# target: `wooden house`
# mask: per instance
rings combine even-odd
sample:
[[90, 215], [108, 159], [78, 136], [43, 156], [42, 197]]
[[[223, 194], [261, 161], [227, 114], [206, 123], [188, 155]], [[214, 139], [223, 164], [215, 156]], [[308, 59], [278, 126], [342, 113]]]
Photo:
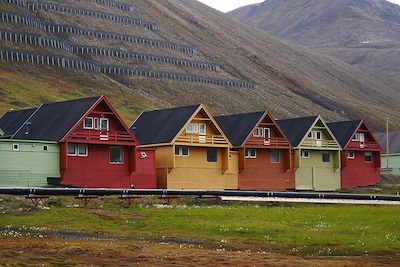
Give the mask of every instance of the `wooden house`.
[[143, 148], [156, 148], [156, 162], [158, 185], [159, 188], [171, 189], [213, 189], [217, 190], [232, 189], [238, 189], [238, 153], [230, 151], [231, 144], [205, 106], [201, 104], [191, 106], [145, 112], [140, 115], [131, 128]]
[[377, 140], [380, 144], [383, 149], [381, 156], [381, 160], [382, 166], [381, 170], [382, 174], [388, 174], [400, 176], [400, 132], [389, 132], [388, 137], [389, 145], [389, 149], [387, 152], [387, 134], [383, 132], [381, 133], [375, 133], [374, 135]]
[[357, 120], [353, 121], [349, 121], [330, 123], [328, 125], [343, 149], [341, 153], [341, 185], [343, 189], [349, 189], [364, 186], [373, 185], [379, 182], [381, 177], [380, 169], [381, 165], [381, 148], [374, 136], [372, 132], [368, 127], [364, 120]]
[[261, 190], [282, 191], [295, 188], [294, 175], [294, 171], [291, 153], [291, 145], [287, 138], [275, 121], [271, 114], [266, 111], [261, 112], [248, 113], [216, 117], [215, 119], [229, 139], [235, 150], [239, 151], [239, 190]]
[[341, 147], [333, 134], [320, 116], [312, 116], [314, 117], [297, 118], [293, 119], [279, 120], [277, 122], [288, 138], [293, 148], [294, 152], [295, 184], [296, 190], [334, 191], [341, 188], [340, 171], [341, 164], [340, 157]]
[[[32, 142], [47, 142], [58, 143], [60, 153], [58, 159], [60, 184], [65, 186], [82, 187], [129, 188], [155, 188], [156, 184], [154, 151], [149, 150], [143, 151], [136, 151], [137, 142], [134, 136], [104, 96], [44, 104], [34, 110], [26, 120], [21, 120], [17, 130], [9, 139], [14, 140], [21, 140]], [[47, 161], [42, 161], [43, 165], [50, 163]], [[20, 168], [25, 168], [23, 163]], [[38, 154], [34, 153], [33, 158]], [[45, 183], [42, 179], [41, 184]]]

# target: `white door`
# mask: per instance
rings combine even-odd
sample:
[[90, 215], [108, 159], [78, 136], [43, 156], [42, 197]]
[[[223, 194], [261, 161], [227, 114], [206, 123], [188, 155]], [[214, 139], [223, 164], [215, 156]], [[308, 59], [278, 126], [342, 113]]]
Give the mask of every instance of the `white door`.
[[270, 145], [270, 128], [264, 128], [264, 144], [266, 145]]
[[109, 140], [109, 134], [108, 136], [109, 126], [109, 119], [107, 118], [100, 118], [100, 140], [106, 141]]
[[206, 124], [199, 124], [199, 143], [206, 143]]

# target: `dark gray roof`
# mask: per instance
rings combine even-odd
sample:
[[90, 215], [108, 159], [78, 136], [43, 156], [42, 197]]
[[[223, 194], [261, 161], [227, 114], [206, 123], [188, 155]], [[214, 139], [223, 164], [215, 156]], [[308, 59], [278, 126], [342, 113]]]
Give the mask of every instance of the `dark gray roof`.
[[201, 106], [199, 105], [195, 105], [191, 106], [181, 107], [171, 109], [159, 110], [154, 111], [144, 112], [140, 115], [131, 127], [131, 129], [141, 145], [157, 144], [170, 143], [184, 126], [197, 109]]
[[25, 134], [26, 130], [25, 123], [21, 129], [14, 135], [14, 139], [34, 140], [55, 141], [60, 141], [72, 128], [93, 105], [100, 97], [91, 97], [89, 98], [44, 104], [40, 107], [38, 109], [34, 115], [27, 121], [31, 123], [29, 134]]
[[277, 120], [277, 122], [279, 126], [285, 134], [293, 147], [297, 147], [302, 140], [305, 136], [317, 118], [319, 116], [311, 116], [313, 117], [308, 117], [289, 119], [281, 120]]
[[261, 119], [266, 112], [264, 111], [262, 112], [248, 113], [231, 115], [225, 116], [219, 116], [215, 118], [217, 122], [234, 147], [238, 147], [243, 145], [250, 133]]
[[377, 140], [380, 144], [383, 149], [383, 154], [400, 154], [400, 132], [389, 132], [389, 153], [386, 152], [386, 134], [385, 132], [382, 132], [378, 133], [374, 133], [375, 136]]
[[0, 129], [4, 132], [6, 136], [12, 136], [22, 125], [35, 111], [38, 108], [31, 108], [33, 109], [29, 109], [17, 111], [11, 111], [4, 114], [0, 119]]
[[344, 148], [345, 148], [348, 143], [353, 136], [362, 121], [363, 120], [356, 120], [352, 121], [346, 121], [340, 122], [328, 123], [328, 126], [343, 149]]

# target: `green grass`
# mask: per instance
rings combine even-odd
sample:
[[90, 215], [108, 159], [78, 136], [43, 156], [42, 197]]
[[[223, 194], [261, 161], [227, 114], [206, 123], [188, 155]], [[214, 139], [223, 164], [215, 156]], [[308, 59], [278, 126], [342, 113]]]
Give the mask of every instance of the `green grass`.
[[337, 255], [384, 255], [396, 253], [400, 250], [400, 207], [372, 206], [364, 206], [298, 205], [291, 207], [280, 206], [276, 207], [249, 205], [226, 205], [222, 206], [208, 205], [195, 206], [191, 204], [169, 208], [160, 207], [152, 204], [125, 209], [113, 201], [108, 201], [99, 208], [99, 203], [87, 209], [79, 208], [68, 208], [64, 204], [55, 206], [48, 210], [37, 210], [21, 212], [13, 212], [0, 216], [0, 226], [9, 225], [13, 228], [23, 227], [45, 227], [51, 231], [57, 230], [80, 231], [91, 233], [100, 233], [125, 238], [132, 238], [141, 237], [162, 239], [199, 240], [206, 246], [217, 248], [263, 251], [278, 251], [284, 253], [298, 253], [306, 255], [322, 256]]

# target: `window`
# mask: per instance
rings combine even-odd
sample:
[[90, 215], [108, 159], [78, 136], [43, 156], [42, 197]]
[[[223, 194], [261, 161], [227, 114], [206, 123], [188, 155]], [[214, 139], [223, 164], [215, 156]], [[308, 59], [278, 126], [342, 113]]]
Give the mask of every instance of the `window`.
[[99, 130], [100, 129], [100, 125], [99, 118], [94, 118], [94, 128], [95, 130]]
[[257, 129], [256, 127], [253, 133], [253, 136], [256, 137], [260, 137], [262, 135], [261, 130], [258, 126]]
[[84, 120], [83, 128], [86, 129], [93, 129], [93, 118], [91, 117], [86, 117]]
[[320, 140], [322, 140], [322, 132], [320, 131], [311, 131], [308, 135], [307, 137], [311, 139]]
[[109, 162], [112, 164], [123, 164], [124, 160], [124, 151], [123, 147], [113, 146], [111, 146], [109, 152]]
[[43, 145], [43, 151], [48, 151], [48, 145]]
[[301, 153], [301, 158], [310, 158], [310, 151], [308, 150], [302, 150]]
[[215, 148], [211, 148], [207, 149], [207, 162], [212, 163], [216, 163], [217, 161], [217, 149]]
[[100, 130], [103, 131], [108, 131], [109, 129], [109, 119], [107, 118], [100, 118]]
[[71, 156], [76, 156], [77, 154], [77, 148], [76, 144], [70, 143], [68, 143], [68, 155]]
[[80, 156], [84, 157], [88, 156], [88, 146], [85, 144], [79, 144], [78, 147], [78, 156]]
[[13, 144], [12, 149], [14, 151], [19, 151], [20, 149], [20, 145], [18, 144]]
[[367, 163], [371, 163], [372, 161], [372, 152], [368, 151], [366, 152], [365, 153], [365, 162]]
[[269, 139], [270, 137], [270, 128], [266, 128], [258, 127], [254, 129], [253, 136], [256, 137], [264, 137], [265, 139]]
[[198, 131], [200, 135], [206, 135], [206, 124], [199, 124]]
[[350, 159], [355, 159], [355, 152], [353, 151], [348, 151], [347, 154], [347, 158]]
[[189, 155], [189, 148], [187, 147], [176, 146], [175, 149], [175, 156], [181, 156], [188, 157]]
[[274, 163], [280, 163], [280, 151], [278, 150], [271, 150], [271, 162]]
[[365, 140], [365, 138], [364, 133], [357, 133], [353, 136], [352, 141], [357, 141], [364, 142]]
[[330, 161], [330, 152], [323, 152], [322, 155], [322, 162], [327, 163], [331, 162]]
[[256, 149], [246, 149], [245, 152], [245, 158], [250, 158], [254, 159], [258, 157], [257, 156]]
[[195, 127], [194, 123], [190, 123], [187, 125], [186, 132], [189, 133], [195, 133]]
[[264, 128], [264, 137], [265, 139], [269, 139], [270, 137], [270, 128]]

